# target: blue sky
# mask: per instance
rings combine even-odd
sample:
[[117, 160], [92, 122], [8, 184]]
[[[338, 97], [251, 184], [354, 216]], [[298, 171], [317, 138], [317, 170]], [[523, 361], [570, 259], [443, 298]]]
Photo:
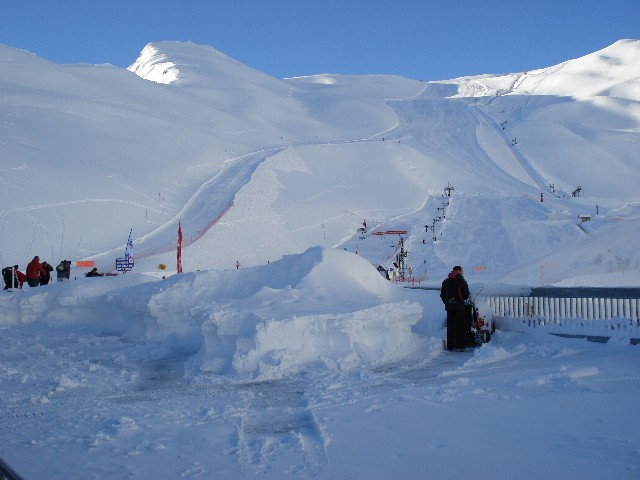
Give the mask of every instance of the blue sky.
[[441, 80], [485, 73], [511, 73], [546, 67], [599, 50], [622, 38], [640, 38], [640, 0], [325, 0], [4, 0], [0, 9], [0, 43], [27, 50], [56, 63], [110, 63], [123, 68], [133, 63], [144, 46], [149, 42], [167, 40], [191, 41], [212, 46], [240, 62], [279, 78], [320, 73], [360, 74], [377, 73], [394, 74], [421, 80]]

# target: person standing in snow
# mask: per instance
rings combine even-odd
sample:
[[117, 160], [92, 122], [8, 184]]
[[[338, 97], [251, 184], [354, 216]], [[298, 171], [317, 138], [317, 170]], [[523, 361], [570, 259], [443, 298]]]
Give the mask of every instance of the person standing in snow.
[[447, 350], [464, 350], [466, 342], [466, 302], [470, 295], [469, 287], [463, 275], [464, 273], [462, 266], [454, 266], [448, 276], [442, 283], [440, 296], [447, 312]]
[[18, 288], [22, 289], [23, 285], [26, 280], [26, 275], [20, 271], [18, 269], [18, 265], [16, 265], [15, 268], [15, 274], [18, 280]]
[[36, 287], [40, 285], [40, 280], [39, 282], [40, 275], [46, 276], [48, 273], [43, 267], [39, 261], [39, 257], [35, 256], [32, 261], [28, 265], [26, 271], [26, 280], [30, 287]]
[[71, 262], [67, 260], [64, 260], [56, 267], [57, 279], [58, 282], [68, 281], [70, 277]]
[[39, 282], [41, 286], [46, 285], [50, 282], [51, 278], [51, 272], [53, 271], [53, 267], [45, 261], [41, 264], [43, 268], [47, 273], [46, 275], [40, 274], [39, 278]]
[[3, 279], [5, 283], [4, 290], [15, 288], [19, 288], [20, 283], [17, 275], [18, 269], [18, 265], [11, 267], [7, 267], [2, 270]]

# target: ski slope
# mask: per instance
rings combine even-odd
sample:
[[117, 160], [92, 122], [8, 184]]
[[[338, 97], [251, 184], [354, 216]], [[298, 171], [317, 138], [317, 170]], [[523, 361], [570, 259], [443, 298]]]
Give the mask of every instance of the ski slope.
[[[352, 77], [328, 74], [277, 80], [225, 56], [211, 47], [175, 42], [148, 44], [127, 72], [110, 66], [58, 65], [9, 47], [1, 48], [3, 100], [0, 113], [4, 143], [0, 221], [1, 263], [24, 265], [35, 253], [54, 264], [63, 258], [96, 260], [101, 270], [112, 270], [131, 228], [134, 233], [135, 256], [139, 271], [159, 273], [158, 264], [174, 265], [177, 222], [181, 222], [185, 239], [184, 265], [187, 270], [232, 268], [238, 260], [243, 266], [258, 265], [319, 245], [369, 252], [377, 239], [365, 238], [363, 246], [352, 242], [362, 221], [389, 231], [399, 221], [412, 231], [406, 241], [423, 278], [441, 278], [453, 263], [485, 266], [484, 280], [496, 280], [523, 264], [522, 281], [537, 282], [545, 257], [584, 238], [578, 215], [592, 213], [591, 238], [605, 233], [607, 226], [623, 223], [625, 231], [637, 232], [637, 145], [639, 133], [637, 41], [621, 41], [599, 52], [538, 71], [427, 82], [382, 75]], [[595, 240], [584, 248], [595, 250], [557, 274], [553, 281], [560, 281], [568, 271], [582, 274], [599, 270], [591, 261], [609, 253]], [[450, 184], [455, 188], [448, 214], [428, 236], [424, 227], [441, 215], [443, 188]], [[636, 256], [612, 252], [619, 262], [599, 269], [601, 273], [639, 268]], [[373, 265], [386, 262], [392, 255], [387, 249], [368, 258]], [[570, 196], [580, 186], [582, 197]]]
[[[622, 328], [605, 344], [552, 336], [540, 330], [496, 332], [489, 344], [460, 354], [442, 350], [445, 314], [436, 289], [410, 289], [383, 279], [374, 267], [392, 267], [402, 238], [412, 279], [436, 287], [454, 264], [463, 264], [472, 291], [522, 291], [541, 284], [616, 286], [640, 286], [638, 169], [640, 40], [619, 42], [597, 53], [537, 71], [423, 82], [391, 76], [318, 75], [287, 79], [273, 79], [206, 46], [164, 41], [148, 45], [127, 72], [110, 66], [57, 65], [18, 49], [0, 47], [0, 264], [24, 266], [35, 254], [48, 261], [94, 259], [100, 270], [111, 271], [133, 227], [135, 270], [125, 275], [88, 279], [74, 266], [72, 281], [0, 294], [0, 434], [3, 458], [26, 478], [163, 478], [316, 478], [320, 479], [456, 477], [533, 479], [563, 477], [633, 479], [638, 473], [638, 351]], [[183, 274], [175, 275], [177, 224], [183, 226]]]

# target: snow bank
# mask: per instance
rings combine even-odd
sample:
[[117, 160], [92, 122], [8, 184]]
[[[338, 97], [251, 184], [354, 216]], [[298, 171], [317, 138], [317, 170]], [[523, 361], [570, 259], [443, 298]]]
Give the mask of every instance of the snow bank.
[[409, 292], [384, 280], [371, 264], [357, 255], [342, 251], [315, 247], [301, 254], [284, 257], [281, 261], [256, 268], [181, 274], [162, 280], [143, 275], [129, 274], [117, 277], [93, 278], [21, 291], [0, 296], [0, 326], [43, 322], [52, 327], [79, 323], [100, 333], [116, 334], [131, 339], [142, 339], [158, 344], [160, 349], [189, 352], [188, 368], [194, 371], [264, 377], [279, 376], [315, 364], [338, 370], [348, 370], [362, 365], [399, 359], [415, 352], [419, 345], [411, 328], [423, 318], [423, 306], [407, 299]]

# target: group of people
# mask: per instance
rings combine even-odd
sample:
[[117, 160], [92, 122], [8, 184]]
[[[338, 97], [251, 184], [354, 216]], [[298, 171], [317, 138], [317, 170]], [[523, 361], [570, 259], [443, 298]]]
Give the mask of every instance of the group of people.
[[[40, 262], [39, 256], [35, 256], [32, 261], [28, 264], [24, 273], [19, 270], [19, 266], [7, 267], [2, 270], [3, 279], [5, 284], [4, 291], [13, 288], [22, 288], [25, 282], [31, 287], [35, 287], [48, 284], [51, 280], [51, 273], [54, 269], [47, 261]], [[59, 282], [69, 280], [71, 266], [71, 262], [67, 260], [63, 260], [56, 268], [57, 280]]]

